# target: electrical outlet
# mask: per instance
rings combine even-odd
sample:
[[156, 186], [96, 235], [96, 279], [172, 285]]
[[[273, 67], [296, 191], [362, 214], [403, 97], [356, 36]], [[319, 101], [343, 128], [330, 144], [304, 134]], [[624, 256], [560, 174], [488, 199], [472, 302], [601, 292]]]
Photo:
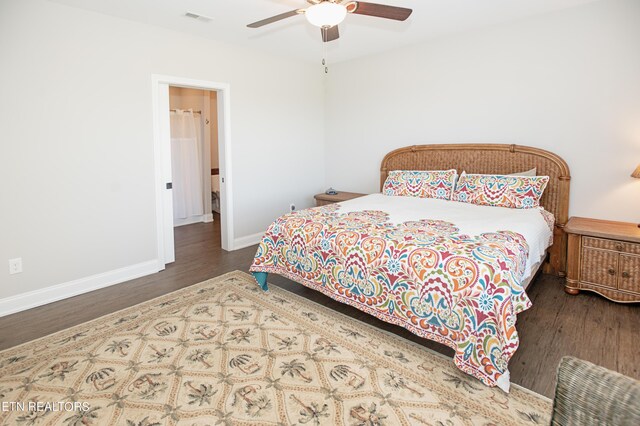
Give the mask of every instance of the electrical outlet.
[[22, 271], [22, 258], [15, 258], [13, 259], [9, 259], [9, 274], [14, 274], [21, 273]]
[[291, 203], [289, 207], [290, 208], [290, 212], [294, 212], [296, 209], [296, 208], [295, 204]]

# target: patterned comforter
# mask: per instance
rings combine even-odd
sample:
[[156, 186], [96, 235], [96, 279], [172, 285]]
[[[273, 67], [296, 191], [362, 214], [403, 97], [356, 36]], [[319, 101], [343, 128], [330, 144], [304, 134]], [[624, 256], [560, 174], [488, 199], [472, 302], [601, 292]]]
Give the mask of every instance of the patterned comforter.
[[531, 303], [519, 283], [522, 279], [529, 248], [523, 235], [509, 231], [500, 231], [473, 236], [461, 234], [455, 224], [439, 220], [418, 220], [394, 224], [388, 221], [388, 214], [382, 211], [369, 210], [341, 213], [339, 203], [284, 215], [270, 225], [261, 241], [250, 270], [266, 291], [266, 273], [277, 273], [386, 321], [404, 327], [417, 335], [445, 344], [455, 350], [454, 363], [463, 371], [474, 376], [489, 386], [499, 386], [508, 392], [509, 380], [507, 366], [519, 343], [515, 326], [517, 314], [530, 307]]

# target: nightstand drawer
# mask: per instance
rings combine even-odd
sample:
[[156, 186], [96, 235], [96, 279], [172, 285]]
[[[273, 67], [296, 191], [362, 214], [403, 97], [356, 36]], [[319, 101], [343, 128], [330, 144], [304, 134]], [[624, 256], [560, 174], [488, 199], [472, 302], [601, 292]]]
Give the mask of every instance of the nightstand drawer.
[[619, 253], [605, 250], [593, 249], [587, 247], [583, 247], [580, 277], [581, 281], [588, 282], [602, 286], [613, 288], [617, 288], [618, 263]]
[[609, 250], [640, 255], [640, 244], [620, 241], [605, 239], [589, 237], [583, 237], [583, 247], [589, 247], [599, 249]]
[[565, 290], [568, 294], [577, 295], [582, 289], [597, 293], [613, 301], [626, 303], [640, 302], [640, 228], [634, 223], [608, 221], [595, 219], [572, 217], [564, 228], [568, 241], [568, 257]]
[[618, 288], [621, 290], [630, 291], [636, 293], [640, 293], [640, 256], [624, 255], [620, 255], [620, 275]]

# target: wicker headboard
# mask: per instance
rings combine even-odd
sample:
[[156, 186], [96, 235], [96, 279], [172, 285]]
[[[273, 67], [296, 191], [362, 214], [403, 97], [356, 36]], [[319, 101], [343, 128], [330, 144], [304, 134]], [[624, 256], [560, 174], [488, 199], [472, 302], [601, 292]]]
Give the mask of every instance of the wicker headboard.
[[541, 205], [555, 216], [556, 223], [553, 246], [549, 250], [549, 257], [544, 271], [548, 273], [556, 273], [563, 276], [566, 269], [566, 237], [562, 229], [568, 220], [570, 176], [568, 165], [562, 158], [555, 154], [541, 149], [525, 146], [502, 144], [436, 144], [432, 145], [418, 145], [401, 148], [390, 152], [384, 158], [381, 165], [381, 190], [389, 170], [439, 170], [455, 168], [460, 172], [488, 174], [507, 174], [525, 171], [536, 167], [538, 175], [550, 176], [550, 180], [541, 200]]

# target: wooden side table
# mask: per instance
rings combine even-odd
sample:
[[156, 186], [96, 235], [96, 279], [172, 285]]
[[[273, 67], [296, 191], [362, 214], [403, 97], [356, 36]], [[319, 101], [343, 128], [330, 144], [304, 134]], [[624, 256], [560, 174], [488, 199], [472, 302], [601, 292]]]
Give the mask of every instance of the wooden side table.
[[321, 206], [340, 202], [360, 197], [367, 195], [368, 194], [347, 192], [338, 191], [338, 193], [334, 195], [329, 195], [324, 193], [316, 194], [314, 197], [316, 201], [316, 206]]
[[640, 229], [636, 224], [576, 217], [572, 217], [563, 229], [568, 235], [568, 261], [565, 291], [573, 295], [577, 294], [582, 290], [593, 291], [613, 301], [620, 302], [640, 302]]

